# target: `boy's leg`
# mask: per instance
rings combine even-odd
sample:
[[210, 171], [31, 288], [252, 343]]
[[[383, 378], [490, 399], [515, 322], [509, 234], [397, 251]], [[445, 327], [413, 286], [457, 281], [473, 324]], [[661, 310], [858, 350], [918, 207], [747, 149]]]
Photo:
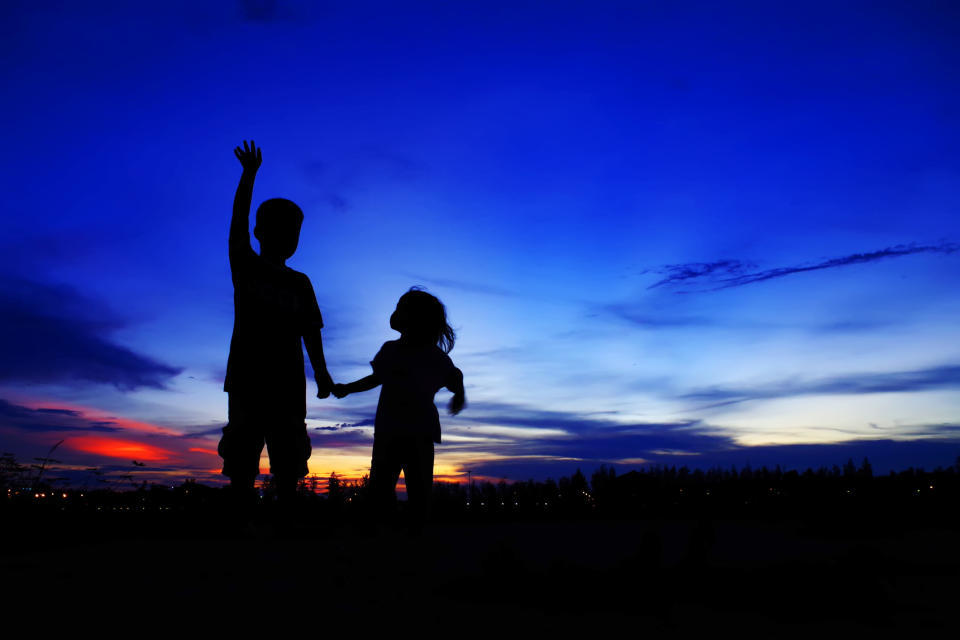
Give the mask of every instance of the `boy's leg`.
[[312, 452], [312, 447], [302, 415], [288, 418], [274, 420], [276, 425], [267, 431], [266, 441], [270, 465], [270, 470], [276, 484], [278, 500], [285, 503], [291, 503], [295, 500], [297, 483], [308, 474], [308, 461]]
[[259, 460], [264, 442], [263, 436], [256, 423], [254, 414], [230, 393], [228, 401], [228, 424], [224, 427], [222, 437], [218, 445], [218, 453], [224, 461], [222, 474], [230, 478], [231, 483], [227, 493], [231, 507], [243, 517], [247, 517], [256, 502], [254, 489], [256, 478], [259, 473]]

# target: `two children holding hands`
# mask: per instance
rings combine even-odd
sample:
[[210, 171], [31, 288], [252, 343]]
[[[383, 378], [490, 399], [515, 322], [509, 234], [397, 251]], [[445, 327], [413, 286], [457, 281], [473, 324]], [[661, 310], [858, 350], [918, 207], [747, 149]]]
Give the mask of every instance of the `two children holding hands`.
[[383, 508], [392, 500], [399, 475], [403, 470], [410, 506], [418, 523], [426, 518], [433, 479], [434, 443], [440, 443], [440, 423], [433, 396], [443, 387], [453, 392], [448, 411], [455, 416], [465, 405], [464, 379], [447, 354], [456, 340], [442, 303], [428, 292], [413, 288], [400, 297], [389, 326], [400, 333], [400, 339], [385, 342], [371, 363], [374, 373], [350, 384], [334, 384], [326, 368], [320, 332], [323, 322], [309, 278], [285, 265], [297, 248], [303, 213], [293, 202], [283, 199], [268, 199], [257, 208], [254, 234], [260, 242], [260, 255], [251, 249], [248, 222], [254, 180], [263, 156], [252, 141], [234, 149], [243, 169], [235, 198], [230, 232], [229, 251], [234, 291], [235, 321], [224, 388], [228, 393], [228, 422], [217, 450], [224, 461], [223, 474], [229, 477], [235, 493], [251, 493], [259, 471], [259, 457], [265, 442], [280, 499], [292, 498], [299, 480], [306, 475], [311, 446], [306, 430], [305, 382], [302, 341], [315, 372], [319, 399], [332, 394], [338, 398], [382, 386], [376, 415], [370, 481], [375, 500]]

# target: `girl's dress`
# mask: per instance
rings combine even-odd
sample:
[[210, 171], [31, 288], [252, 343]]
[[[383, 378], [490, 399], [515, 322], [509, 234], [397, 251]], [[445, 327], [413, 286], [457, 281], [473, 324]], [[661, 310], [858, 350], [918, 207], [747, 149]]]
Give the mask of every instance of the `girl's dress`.
[[376, 416], [370, 481], [373, 490], [380, 500], [392, 499], [396, 483], [402, 469], [411, 507], [425, 515], [433, 480], [434, 443], [439, 443], [441, 439], [439, 416], [434, 400], [436, 392], [445, 387], [452, 387], [462, 375], [447, 354], [434, 344], [410, 344], [400, 340], [386, 342], [370, 363], [382, 386]]

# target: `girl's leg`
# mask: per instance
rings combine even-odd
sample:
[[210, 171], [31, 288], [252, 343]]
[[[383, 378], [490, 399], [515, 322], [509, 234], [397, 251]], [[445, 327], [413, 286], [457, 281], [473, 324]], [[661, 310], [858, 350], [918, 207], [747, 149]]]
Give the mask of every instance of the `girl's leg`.
[[402, 452], [399, 447], [396, 439], [384, 437], [375, 438], [373, 447], [370, 478], [370, 486], [373, 511], [377, 519], [384, 519], [392, 512], [395, 507], [396, 496], [395, 489], [402, 467]]
[[416, 437], [408, 440], [405, 452], [403, 469], [408, 498], [408, 504], [410, 515], [410, 526], [413, 531], [419, 531], [427, 521], [430, 511], [433, 479], [434, 445], [431, 437]]

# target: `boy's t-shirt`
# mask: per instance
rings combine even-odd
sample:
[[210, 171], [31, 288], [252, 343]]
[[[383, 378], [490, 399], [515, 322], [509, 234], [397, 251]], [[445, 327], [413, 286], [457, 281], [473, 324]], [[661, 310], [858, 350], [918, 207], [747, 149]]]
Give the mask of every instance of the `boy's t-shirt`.
[[306, 275], [285, 266], [279, 266], [266, 261], [250, 249], [231, 256], [231, 268], [234, 286], [235, 321], [224, 387], [227, 392], [249, 394], [248, 401], [266, 404], [281, 412], [293, 412], [306, 415], [306, 385], [302, 341], [302, 337], [307, 331], [322, 328], [323, 323], [312, 285]]
[[440, 442], [440, 428], [439, 415], [433, 400], [436, 392], [454, 382], [459, 372], [448, 355], [435, 345], [410, 345], [397, 340], [386, 342], [370, 363], [382, 386], [375, 421], [375, 435], [428, 435], [436, 442]]

